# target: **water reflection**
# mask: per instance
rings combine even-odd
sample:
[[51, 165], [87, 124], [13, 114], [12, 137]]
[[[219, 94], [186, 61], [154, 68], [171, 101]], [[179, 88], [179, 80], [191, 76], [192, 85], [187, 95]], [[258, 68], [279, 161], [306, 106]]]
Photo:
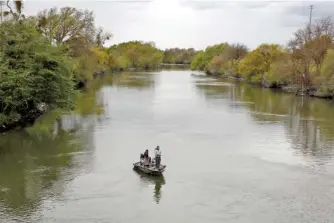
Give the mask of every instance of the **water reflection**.
[[57, 181], [62, 181], [64, 184], [59, 187], [52, 188], [52, 196], [56, 197], [60, 195], [64, 188], [66, 181], [72, 178], [71, 173], [67, 168], [76, 168], [72, 156], [83, 151], [83, 147], [78, 142], [74, 141], [75, 137], [72, 133], [62, 130], [61, 129], [55, 137], [51, 137], [48, 135], [34, 134], [30, 134], [24, 131], [10, 134], [0, 138], [0, 169], [3, 171], [0, 171], [0, 201], [6, 208], [6, 212], [15, 214], [16, 216], [25, 217], [30, 213], [38, 210], [44, 198], [49, 195], [44, 193], [54, 186]]
[[164, 70], [189, 70], [190, 66], [189, 64], [161, 64], [161, 68]]
[[155, 84], [154, 78], [155, 72], [121, 72], [123, 73], [118, 73], [114, 75], [113, 74], [112, 80], [111, 82], [113, 86], [119, 87], [128, 88], [139, 90], [150, 88], [154, 88], [154, 84]]
[[215, 80], [210, 79], [208, 80], [196, 80], [195, 82], [198, 92], [208, 100], [218, 99], [230, 101], [229, 105], [232, 110], [242, 112], [249, 111], [251, 117], [260, 125], [271, 125], [284, 126], [288, 141], [291, 145], [297, 155], [316, 159], [318, 163], [320, 158], [322, 164], [333, 158], [334, 152], [333, 148], [334, 142], [334, 120], [331, 113], [334, 107], [333, 103], [320, 99], [296, 97], [290, 94], [280, 92], [276, 92], [269, 89], [264, 89], [237, 82], [217, 79]]
[[195, 82], [197, 89], [202, 90], [198, 93], [200, 93], [207, 99], [225, 99], [229, 97], [230, 89], [231, 84], [229, 83], [213, 81], [215, 79], [207, 79], [209, 80], [203, 79], [204, 80], [199, 79], [195, 81]]
[[75, 177], [90, 170], [93, 158], [94, 148], [93, 132], [96, 121], [100, 121], [104, 114], [103, 106], [103, 96], [98, 94], [104, 80], [99, 80], [91, 84], [91, 88], [79, 97], [75, 111], [69, 114], [65, 114], [61, 111], [53, 111], [48, 113], [39, 119], [33, 126], [21, 131], [8, 133], [0, 137], [0, 218], [8, 222], [15, 220], [31, 222], [36, 222], [36, 213], [42, 209], [42, 204], [45, 199], [59, 199], [62, 195], [68, 183], [72, 181]]
[[161, 197], [161, 191], [162, 185], [165, 185], [165, 181], [164, 176], [152, 176], [145, 174], [138, 170], [134, 169], [132, 170], [137, 173], [140, 178], [142, 184], [146, 185], [144, 186], [154, 185], [154, 193], [153, 197], [156, 203], [159, 204]]

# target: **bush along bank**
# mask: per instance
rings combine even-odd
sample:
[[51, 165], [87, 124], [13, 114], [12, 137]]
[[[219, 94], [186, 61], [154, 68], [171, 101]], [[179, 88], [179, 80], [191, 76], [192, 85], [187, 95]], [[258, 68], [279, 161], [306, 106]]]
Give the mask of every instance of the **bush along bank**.
[[287, 92], [315, 97], [328, 98], [333, 98], [334, 94], [334, 47], [333, 43], [334, 35], [334, 20], [330, 17], [326, 17], [315, 21], [312, 26], [307, 26], [298, 30], [293, 34], [293, 38], [284, 46], [277, 44], [262, 44], [255, 49], [250, 51], [245, 45], [223, 43], [207, 47], [206, 49], [196, 54], [191, 64], [191, 69], [203, 71], [210, 75], [234, 78], [246, 81], [250, 83], [264, 87], [281, 89]]

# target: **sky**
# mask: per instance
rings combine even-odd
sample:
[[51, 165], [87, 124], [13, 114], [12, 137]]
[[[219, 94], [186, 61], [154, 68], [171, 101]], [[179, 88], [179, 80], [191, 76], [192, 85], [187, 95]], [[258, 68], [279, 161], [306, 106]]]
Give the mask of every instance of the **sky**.
[[314, 4], [312, 20], [318, 19], [324, 16], [334, 16], [334, 1], [303, 1], [299, 0], [289, 1], [278, 0], [274, 1], [263, 0], [259, 1], [236, 0], [232, 1], [220, 0], [136, 0], [117, 0], [101, 1], [85, 0], [67, 1], [63, 0], [53, 1], [45, 0], [41, 1], [25, 0], [24, 13], [28, 15], [35, 15], [38, 11], [56, 6], [60, 8], [66, 6], [75, 7], [79, 9], [88, 9], [94, 12], [97, 25], [112, 33], [113, 37], [108, 45], [115, 44], [132, 40], [151, 41], [155, 42], [157, 47], [162, 49], [175, 47], [186, 48], [204, 49], [209, 45], [225, 42], [234, 43], [243, 43], [252, 50], [262, 43], [271, 43], [286, 44], [293, 36], [293, 32], [302, 27], [309, 21], [309, 5]]

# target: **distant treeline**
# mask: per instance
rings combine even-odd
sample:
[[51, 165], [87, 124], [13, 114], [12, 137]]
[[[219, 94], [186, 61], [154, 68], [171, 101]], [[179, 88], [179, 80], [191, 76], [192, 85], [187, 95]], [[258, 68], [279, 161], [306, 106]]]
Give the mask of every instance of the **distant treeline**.
[[172, 64], [190, 64], [194, 58], [195, 54], [196, 56], [197, 51], [196, 51], [192, 48], [186, 49], [176, 48], [172, 48], [170, 49], [166, 49], [164, 52], [163, 63]]

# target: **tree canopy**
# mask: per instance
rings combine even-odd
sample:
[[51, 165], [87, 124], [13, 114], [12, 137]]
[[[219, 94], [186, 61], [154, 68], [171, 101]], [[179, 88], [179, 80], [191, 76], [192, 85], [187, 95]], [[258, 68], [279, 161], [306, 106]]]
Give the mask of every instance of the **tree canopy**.
[[12, 122], [17, 121], [25, 114], [29, 111], [36, 110], [37, 105], [42, 102], [47, 104], [52, 107], [71, 108], [73, 100], [72, 100], [75, 95], [74, 84], [72, 80], [71, 67], [68, 56], [64, 53], [64, 49], [50, 45], [39, 33], [31, 23], [21, 23], [17, 24], [6, 22], [1, 24], [0, 35], [0, 96], [1, 100], [0, 109], [0, 123]]

